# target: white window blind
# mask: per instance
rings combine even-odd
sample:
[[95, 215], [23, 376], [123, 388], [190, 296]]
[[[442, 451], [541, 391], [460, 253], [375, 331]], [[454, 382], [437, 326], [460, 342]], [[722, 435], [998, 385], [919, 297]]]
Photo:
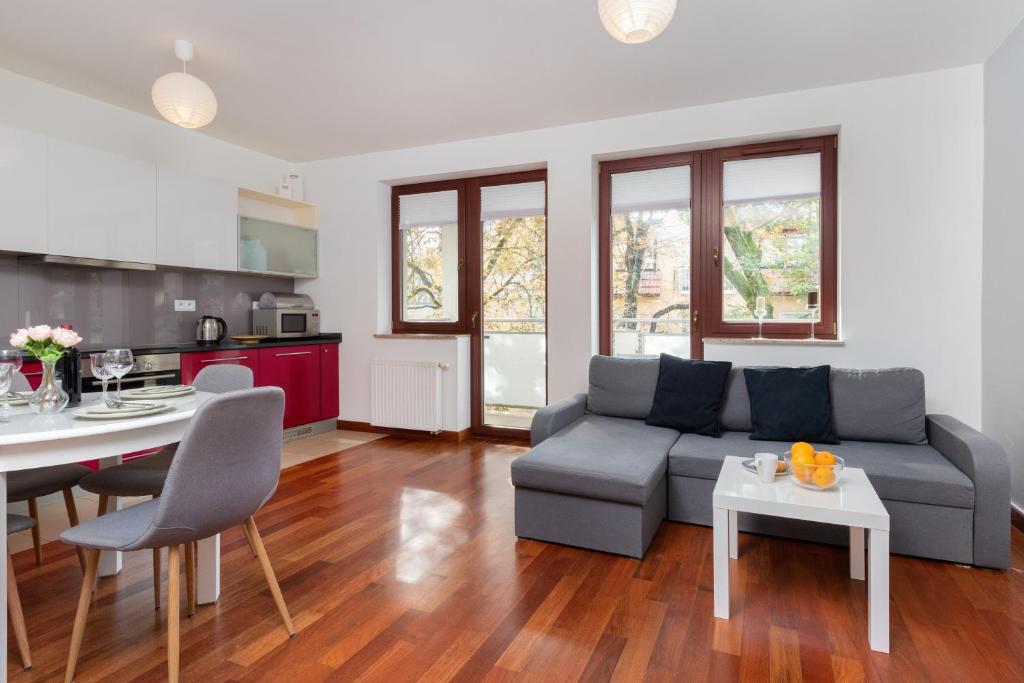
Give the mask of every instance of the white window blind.
[[612, 213], [625, 213], [644, 210], [655, 210], [686, 209], [690, 207], [691, 193], [690, 166], [675, 166], [665, 168], [642, 171], [616, 173], [611, 176], [612, 191], [611, 193]]
[[749, 203], [759, 201], [803, 198], [821, 195], [821, 153], [813, 153], [731, 161], [723, 163], [723, 199], [725, 204]]
[[399, 228], [403, 230], [413, 228], [454, 224], [458, 224], [458, 192], [454, 190], [403, 195], [399, 196]]
[[545, 215], [545, 183], [541, 181], [492, 186], [485, 186], [481, 188], [481, 220], [494, 220]]

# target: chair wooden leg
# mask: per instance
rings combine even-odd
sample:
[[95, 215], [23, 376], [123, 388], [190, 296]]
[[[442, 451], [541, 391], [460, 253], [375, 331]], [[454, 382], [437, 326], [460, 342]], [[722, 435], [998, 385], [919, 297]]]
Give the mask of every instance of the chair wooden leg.
[[[79, 519], [77, 511], [77, 506], [71, 489], [67, 488], [62, 490], [70, 526], [74, 527], [79, 524]], [[85, 567], [85, 553], [82, 547], [76, 546], [80, 566], [84, 572]]]
[[42, 565], [41, 534], [38, 506], [36, 498], [28, 498], [28, 508], [29, 516], [33, 518], [36, 522], [31, 531], [35, 556], [36, 565]]
[[105, 514], [107, 510], [108, 500], [108, 496], [100, 493], [98, 500], [97, 517], [101, 516]]
[[15, 577], [12, 558], [8, 556], [7, 563], [8, 609], [24, 670], [32, 669], [32, 664], [25, 622]]
[[289, 634], [292, 637], [296, 635], [296, 631], [290, 616], [273, 569], [253, 518], [251, 517], [244, 522], [248, 535], [252, 539], [253, 545], [262, 568], [266, 581]]
[[256, 550], [252, 536], [248, 528], [243, 524], [242, 529], [248, 545], [253, 556], [254, 557], [258, 557], [258, 554]]
[[100, 555], [100, 551], [96, 549], [86, 549], [86, 567], [81, 590], [77, 606], [70, 644], [65, 676], [65, 683], [69, 683], [73, 681], [79, 655], [92, 594], [95, 582]]
[[153, 572], [154, 609], [160, 610], [161, 594], [161, 550], [155, 547], [152, 552]]
[[196, 545], [192, 542], [187, 542], [184, 548], [184, 555], [187, 602], [187, 615], [190, 619], [195, 613], [196, 605]]
[[180, 545], [173, 545], [168, 548], [168, 603], [167, 608], [168, 620], [167, 639], [168, 679], [170, 683], [177, 683], [179, 670], [180, 573], [181, 569], [179, 559]]

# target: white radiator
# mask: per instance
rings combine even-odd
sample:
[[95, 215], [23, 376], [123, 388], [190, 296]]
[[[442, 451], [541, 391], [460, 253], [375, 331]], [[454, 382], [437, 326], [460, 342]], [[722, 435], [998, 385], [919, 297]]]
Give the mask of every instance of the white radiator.
[[438, 434], [443, 428], [442, 395], [442, 364], [435, 362], [421, 362], [373, 360], [371, 372], [371, 426], [427, 431]]

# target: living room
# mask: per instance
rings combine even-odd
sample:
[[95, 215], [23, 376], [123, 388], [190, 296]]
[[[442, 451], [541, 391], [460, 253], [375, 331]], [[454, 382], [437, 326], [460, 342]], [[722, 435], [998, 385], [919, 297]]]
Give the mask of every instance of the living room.
[[[569, 2], [182, 2], [170, 7], [49, 0], [0, 10], [0, 198], [0, 280], [11, 294], [0, 310], [17, 359], [0, 425], [0, 455], [9, 513], [7, 600], [13, 621], [3, 680], [97, 679], [586, 680], [1022, 679], [1024, 532], [1024, 370], [1015, 352], [1023, 324], [1005, 300], [1018, 290], [1017, 159], [1023, 147], [1024, 1], [724, 4], [702, 0], [573, 0]], [[150, 415], [85, 416], [113, 347], [131, 349], [142, 399], [280, 389], [285, 404], [269, 438], [281, 480], [234, 526], [103, 546], [116, 517], [141, 504], [171, 506], [186, 464], [174, 448], [199, 454], [203, 406]], [[199, 377], [208, 365], [249, 367], [246, 385], [213, 389]], [[58, 487], [18, 488], [25, 474], [74, 465], [77, 478]], [[148, 489], [118, 490], [97, 483], [106, 468], [157, 477]], [[50, 416], [43, 400], [50, 370], [68, 400]], [[47, 371], [47, 344], [67, 354]]]

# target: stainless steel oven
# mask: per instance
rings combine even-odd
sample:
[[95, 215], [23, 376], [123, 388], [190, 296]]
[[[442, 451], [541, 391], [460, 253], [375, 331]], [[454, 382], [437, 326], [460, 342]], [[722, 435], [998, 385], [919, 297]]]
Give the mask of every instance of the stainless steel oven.
[[[145, 386], [172, 385], [180, 384], [180, 353], [167, 353], [165, 354], [141, 354], [135, 356], [135, 364], [131, 371], [121, 379], [123, 388], [136, 388]], [[93, 377], [90, 363], [87, 355], [83, 354], [81, 366], [81, 386], [82, 393], [101, 392], [101, 381]], [[116, 386], [116, 380], [111, 379], [108, 385], [108, 390]]]

